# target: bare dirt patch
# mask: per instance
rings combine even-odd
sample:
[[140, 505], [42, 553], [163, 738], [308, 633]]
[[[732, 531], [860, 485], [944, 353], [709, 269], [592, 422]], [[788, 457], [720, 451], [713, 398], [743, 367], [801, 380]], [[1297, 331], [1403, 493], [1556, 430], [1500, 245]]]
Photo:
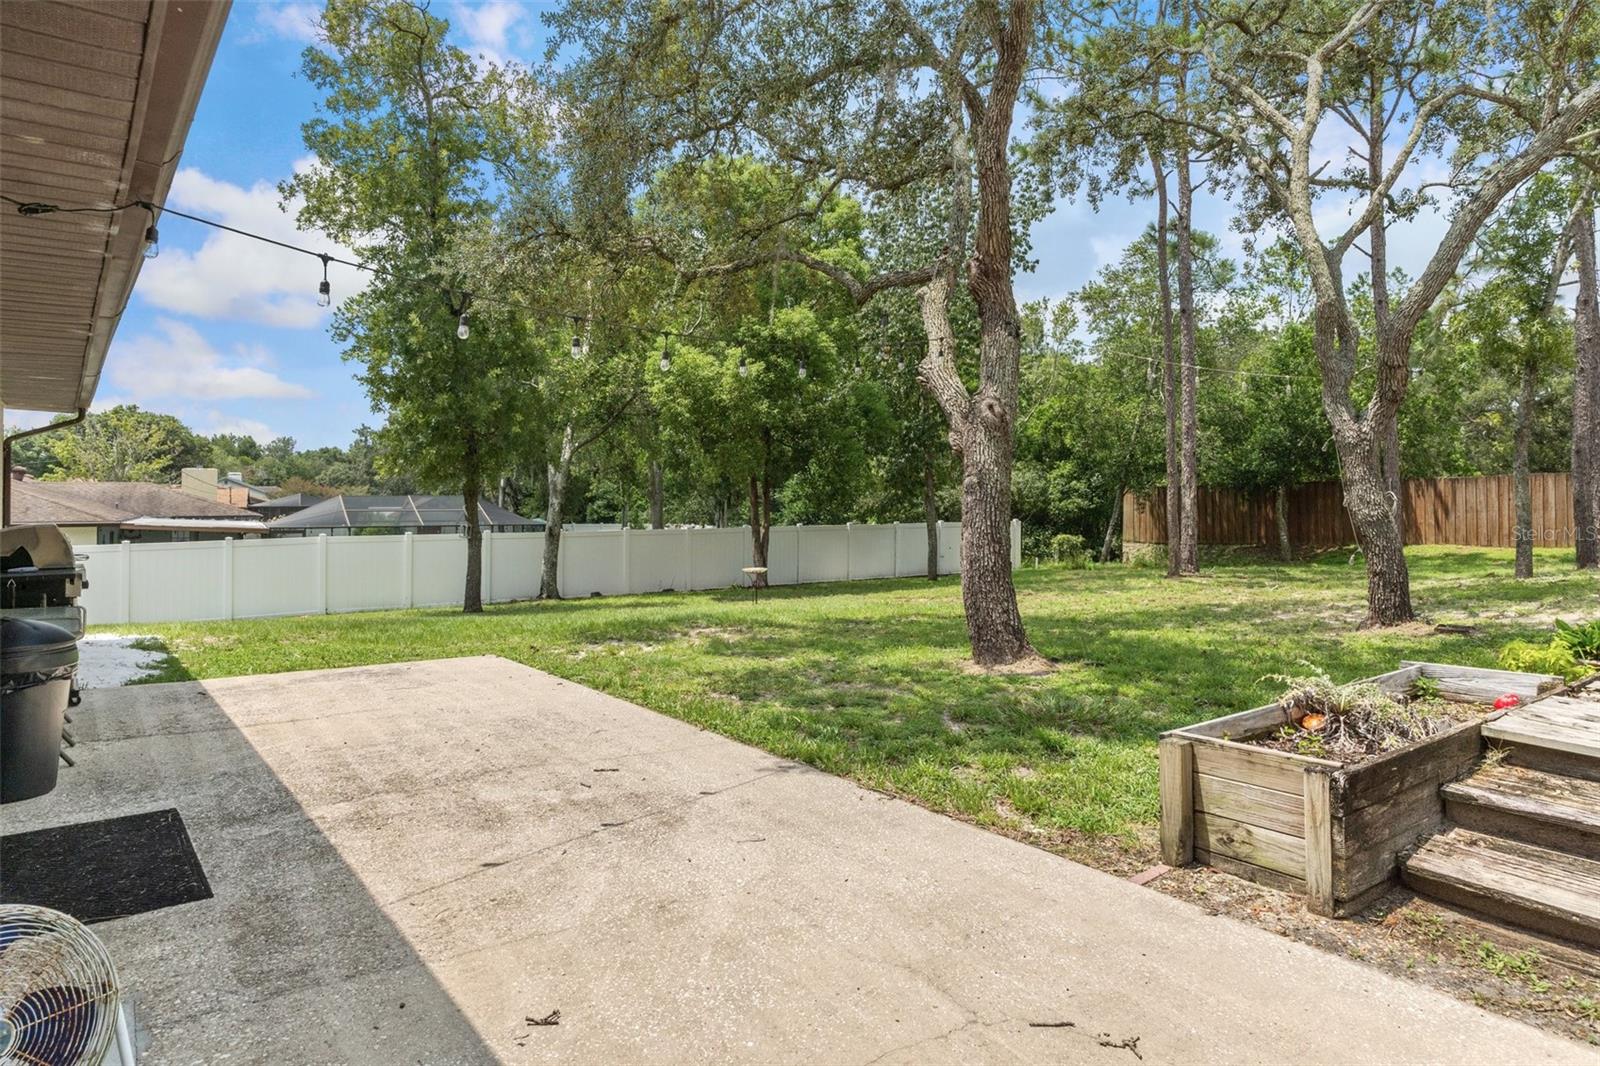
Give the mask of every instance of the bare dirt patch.
[[962, 672], [970, 675], [1043, 677], [1054, 673], [1059, 669], [1058, 665], [1038, 655], [1033, 655], [1015, 662], [994, 666], [983, 666], [969, 660], [962, 664]]
[[751, 635], [750, 630], [740, 627], [701, 626], [688, 629], [683, 634], [686, 639], [693, 643], [702, 643], [712, 640], [721, 640], [731, 642], [739, 641], [747, 638]]

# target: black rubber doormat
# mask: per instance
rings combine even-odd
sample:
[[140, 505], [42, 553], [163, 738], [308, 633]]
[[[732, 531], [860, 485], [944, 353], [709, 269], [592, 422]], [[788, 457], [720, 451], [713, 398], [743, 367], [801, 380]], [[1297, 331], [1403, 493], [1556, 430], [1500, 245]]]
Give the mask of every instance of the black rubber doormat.
[[39, 905], [62, 911], [90, 924], [211, 898], [213, 893], [177, 809], [165, 810], [0, 836], [0, 902]]

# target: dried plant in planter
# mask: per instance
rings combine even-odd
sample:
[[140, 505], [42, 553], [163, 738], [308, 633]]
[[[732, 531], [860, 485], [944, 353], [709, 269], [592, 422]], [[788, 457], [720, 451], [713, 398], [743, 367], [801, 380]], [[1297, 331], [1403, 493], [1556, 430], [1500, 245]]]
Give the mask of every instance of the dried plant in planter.
[[1264, 680], [1280, 681], [1287, 687], [1276, 703], [1292, 716], [1294, 724], [1286, 724], [1276, 732], [1254, 742], [1262, 746], [1341, 761], [1353, 761], [1390, 751], [1448, 730], [1457, 723], [1482, 711], [1439, 698], [1437, 684], [1420, 681], [1406, 694], [1389, 693], [1369, 681], [1338, 685], [1323, 671], [1306, 663], [1311, 672], [1305, 675], [1268, 675]]

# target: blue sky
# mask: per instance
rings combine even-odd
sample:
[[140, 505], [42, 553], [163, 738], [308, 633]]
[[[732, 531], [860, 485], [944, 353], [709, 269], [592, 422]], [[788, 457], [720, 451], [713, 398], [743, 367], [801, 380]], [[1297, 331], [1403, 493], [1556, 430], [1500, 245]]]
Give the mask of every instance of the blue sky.
[[[147, 263], [109, 353], [96, 408], [127, 402], [177, 415], [200, 433], [244, 432], [263, 440], [286, 434], [303, 446], [346, 445], [357, 426], [380, 421], [327, 332], [329, 314], [314, 305], [321, 270], [315, 260], [169, 216], [161, 224], [160, 256]], [[312, 248], [340, 251], [320, 234], [296, 231], [292, 214], [281, 211], [276, 185], [306, 161], [299, 125], [315, 111], [319, 97], [299, 75], [299, 54], [310, 40], [318, 5], [311, 3], [235, 2], [167, 204], [171, 207]], [[1154, 215], [1150, 202], [1116, 199], [1094, 212], [1084, 202], [1063, 202], [1033, 233], [1038, 270], [1017, 279], [1018, 299], [1059, 298], [1079, 287], [1101, 266], [1113, 261]], [[542, 57], [544, 35], [540, 15], [548, 3], [438, 2], [433, 10], [449, 19], [458, 42], [474, 54], [497, 60]], [[1199, 226], [1223, 234], [1225, 247], [1238, 256], [1240, 239], [1228, 230], [1228, 205], [1202, 198], [1195, 213]], [[329, 272], [335, 300], [361, 284], [358, 272], [335, 265]], [[1399, 232], [1393, 253], [1398, 265], [1415, 271], [1420, 266], [1405, 232]], [[7, 414], [6, 423], [24, 427], [44, 419]]]

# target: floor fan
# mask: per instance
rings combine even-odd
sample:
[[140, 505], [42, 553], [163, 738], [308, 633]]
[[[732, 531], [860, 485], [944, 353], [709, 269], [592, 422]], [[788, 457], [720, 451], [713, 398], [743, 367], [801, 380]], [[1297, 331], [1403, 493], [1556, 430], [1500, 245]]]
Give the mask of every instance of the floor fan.
[[0, 1066], [135, 1066], [134, 1051], [115, 968], [103, 944], [79, 921], [64, 913], [31, 905], [0, 905]]

